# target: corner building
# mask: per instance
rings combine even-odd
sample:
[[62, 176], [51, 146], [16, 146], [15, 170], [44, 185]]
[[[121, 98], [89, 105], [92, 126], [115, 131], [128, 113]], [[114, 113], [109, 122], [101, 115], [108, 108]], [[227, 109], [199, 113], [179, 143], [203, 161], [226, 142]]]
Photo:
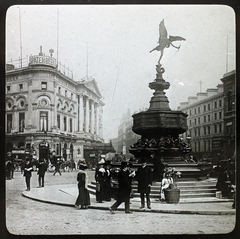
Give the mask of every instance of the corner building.
[[28, 61], [25, 65], [18, 67], [12, 64], [6, 64], [6, 118], [5, 122], [6, 132], [5, 143], [6, 141], [6, 152], [16, 149], [24, 148], [33, 150], [39, 158], [49, 158], [49, 154], [55, 151], [56, 155], [60, 155], [66, 160], [72, 159], [76, 162], [85, 158], [84, 151], [84, 147], [89, 147], [95, 143], [103, 143], [102, 133], [102, 117], [104, 104], [101, 99], [102, 97], [97, 85], [95, 79], [86, 77], [80, 81], [75, 81], [68, 75], [69, 71], [64, 67], [57, 63], [56, 59], [50, 56], [44, 56], [41, 51], [38, 56], [30, 56]]
[[235, 150], [235, 116], [236, 118], [235, 109], [235, 95], [236, 97], [235, 81], [236, 75], [235, 70], [225, 74], [221, 80], [223, 84], [219, 84], [216, 89], [207, 89], [206, 92], [197, 93], [197, 96], [192, 96], [188, 97], [188, 102], [181, 102], [178, 109], [188, 114], [187, 122], [188, 130], [184, 133], [183, 137], [191, 136], [191, 141], [192, 153], [197, 159], [206, 158], [212, 158], [214, 164], [217, 164], [220, 160], [233, 157]]

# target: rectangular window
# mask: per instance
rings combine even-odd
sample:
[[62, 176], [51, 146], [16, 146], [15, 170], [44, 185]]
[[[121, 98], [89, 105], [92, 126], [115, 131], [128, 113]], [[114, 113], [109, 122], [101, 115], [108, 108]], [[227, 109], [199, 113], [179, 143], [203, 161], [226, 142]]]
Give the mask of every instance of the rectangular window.
[[204, 116], [204, 123], [206, 123], [206, 116]]
[[25, 124], [25, 113], [19, 113], [19, 132], [24, 132]]
[[61, 87], [58, 87], [58, 93], [61, 94]]
[[196, 109], [195, 107], [194, 112], [196, 115]]
[[198, 129], [198, 136], [202, 135], [200, 133], [200, 126]]
[[11, 92], [10, 91], [10, 86], [7, 86], [7, 93]]
[[204, 135], [206, 135], [206, 127], [204, 127]]
[[222, 112], [219, 112], [219, 119], [222, 119]]
[[219, 100], [219, 107], [222, 107], [222, 100]]
[[23, 84], [19, 84], [19, 91], [23, 91]]
[[206, 105], [204, 105], [204, 112], [206, 112]]
[[205, 152], [207, 148], [206, 145], [206, 141], [204, 141], [204, 150]]
[[42, 82], [42, 90], [47, 90], [47, 82]]
[[200, 116], [198, 119], [198, 124], [200, 124]]
[[208, 104], [208, 110], [210, 110], [210, 104]]
[[197, 129], [194, 130], [195, 136], [197, 136]]
[[217, 125], [214, 125], [214, 128], [216, 134], [217, 132]]
[[12, 114], [7, 114], [7, 133], [11, 133], [12, 125]]
[[64, 131], [68, 130], [67, 129], [67, 119], [68, 118], [64, 117]]
[[210, 115], [208, 115], [208, 121], [210, 121]]
[[46, 112], [40, 112], [40, 131], [44, 131], [42, 132], [48, 131], [48, 113]]
[[70, 127], [70, 132], [72, 132], [72, 118], [70, 118], [70, 123], [69, 121]]
[[209, 125], [208, 128], [208, 134], [211, 134], [211, 129]]
[[215, 101], [214, 104], [215, 108], [217, 108], [217, 101]]
[[211, 149], [211, 143], [209, 139], [208, 144], [208, 151], [212, 150]]
[[214, 119], [217, 120], [217, 113], [214, 113]]
[[201, 151], [200, 146], [200, 140], [198, 143], [198, 151]]
[[200, 107], [198, 107], [198, 113], [200, 113]]
[[57, 126], [59, 130], [60, 128], [60, 115], [58, 113], [57, 118]]
[[195, 117], [195, 126], [197, 123], [197, 121]]
[[222, 124], [219, 124], [219, 133], [223, 132], [222, 131]]

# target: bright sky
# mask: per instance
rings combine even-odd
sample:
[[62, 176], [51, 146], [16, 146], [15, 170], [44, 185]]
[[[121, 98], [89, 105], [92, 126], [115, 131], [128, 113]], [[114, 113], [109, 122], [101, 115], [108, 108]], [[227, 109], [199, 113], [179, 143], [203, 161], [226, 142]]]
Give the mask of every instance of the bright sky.
[[20, 20], [21, 22], [22, 54], [23, 58], [30, 55], [38, 55], [41, 45], [44, 53], [48, 56], [50, 47], [54, 49], [54, 56], [57, 57], [57, 12], [59, 12], [58, 49], [58, 58], [60, 62], [73, 71], [74, 80], [79, 80], [87, 76], [87, 58], [88, 60], [88, 76], [94, 78], [98, 82], [98, 86], [103, 96], [104, 108], [103, 122], [104, 138], [107, 143], [110, 138], [117, 137], [117, 130], [121, 117], [130, 109], [132, 114], [137, 110], [149, 107], [149, 102], [153, 92], [147, 85], [157, 77], [155, 68], [161, 52], [156, 51], [149, 53], [157, 44], [159, 36], [158, 30], [160, 22], [163, 18], [169, 35], [185, 37], [186, 41], [173, 42], [177, 46], [182, 45], [179, 51], [172, 47], [165, 49], [161, 62], [165, 70], [164, 79], [170, 83], [170, 87], [166, 92], [172, 110], [176, 109], [180, 102], [187, 101], [188, 96], [195, 96], [200, 90], [200, 81], [202, 81], [202, 93], [208, 88], [216, 88], [225, 73], [235, 69], [235, 13], [230, 7], [222, 5], [73, 5], [42, 5], [28, 6], [20, 5], [20, 12], [18, 6], [13, 6], [8, 9], [6, 20], [6, 61], [14, 60], [20, 58]]

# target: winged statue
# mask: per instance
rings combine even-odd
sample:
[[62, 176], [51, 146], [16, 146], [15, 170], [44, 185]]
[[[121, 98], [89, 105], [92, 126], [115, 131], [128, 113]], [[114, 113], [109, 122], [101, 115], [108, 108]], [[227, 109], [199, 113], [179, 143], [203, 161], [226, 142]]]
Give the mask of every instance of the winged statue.
[[178, 47], [173, 45], [172, 42], [175, 41], [183, 41], [187, 40], [182, 37], [178, 36], [171, 36], [167, 37], [168, 34], [164, 24], [164, 19], [160, 22], [159, 27], [159, 42], [158, 40], [159, 45], [150, 51], [150, 53], [155, 50], [160, 51], [161, 53], [158, 63], [160, 64], [160, 62], [162, 58], [165, 47], [166, 48], [170, 47], [170, 45], [178, 49], [179, 51], [180, 47], [180, 46]]

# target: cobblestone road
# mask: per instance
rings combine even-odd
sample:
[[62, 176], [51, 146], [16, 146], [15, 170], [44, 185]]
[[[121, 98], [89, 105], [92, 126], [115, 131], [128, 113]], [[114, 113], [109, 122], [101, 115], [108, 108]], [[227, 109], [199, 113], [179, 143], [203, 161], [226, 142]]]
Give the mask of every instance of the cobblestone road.
[[[16, 171], [14, 179], [6, 181], [6, 225], [8, 230], [11, 234], [22, 235], [59, 235], [82, 234], [212, 234], [219, 233], [223, 234], [231, 232], [235, 226], [235, 215], [197, 215], [152, 213], [136, 212], [132, 214], [126, 214], [122, 211], [119, 211], [115, 214], [111, 214], [106, 210], [89, 209], [87, 210], [77, 210], [73, 207], [68, 207], [39, 202], [23, 197], [21, 193], [25, 188], [25, 183], [23, 175]], [[45, 181], [45, 185], [69, 184], [76, 183], [76, 179], [77, 171], [72, 172], [64, 172], [62, 176], [58, 175], [52, 176], [52, 173], [47, 172]], [[38, 185], [36, 172], [33, 172], [33, 176], [31, 180], [31, 187], [37, 187]], [[89, 181], [93, 180], [93, 172], [88, 170]]]

